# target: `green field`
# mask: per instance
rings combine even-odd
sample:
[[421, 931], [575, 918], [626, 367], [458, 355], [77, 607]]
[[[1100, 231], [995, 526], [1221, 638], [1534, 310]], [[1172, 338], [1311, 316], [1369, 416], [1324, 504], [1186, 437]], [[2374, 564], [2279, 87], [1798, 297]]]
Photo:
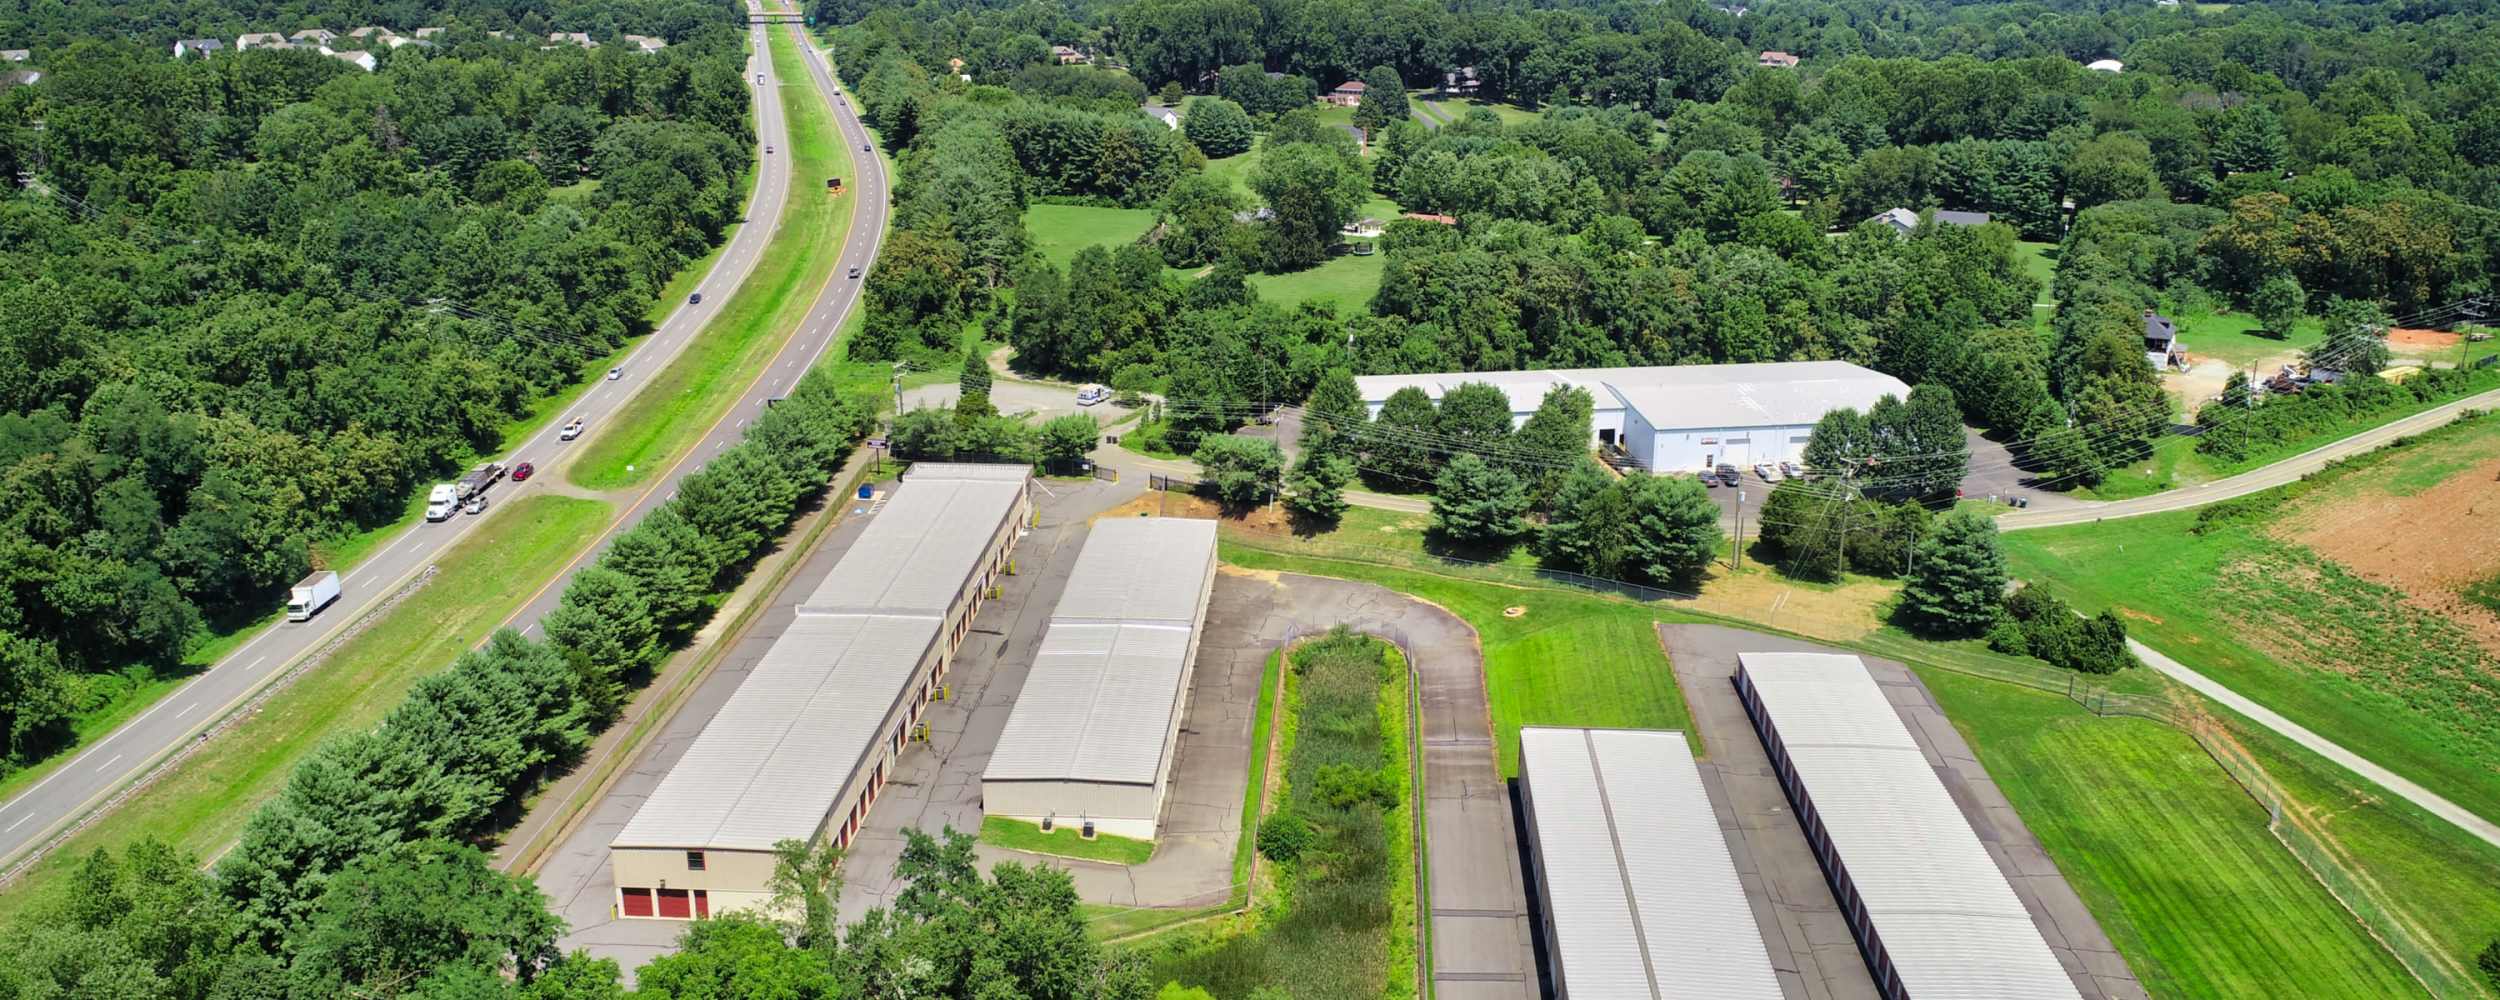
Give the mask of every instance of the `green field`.
[[[735, 404], [741, 386], [758, 375], [802, 320], [838, 264], [858, 195], [833, 196], [794, 180], [783, 219], [748, 278], [668, 367], [639, 375], [649, 380], [566, 470], [571, 481], [587, 489], [611, 490], [640, 484], [679, 460]], [[854, 175], [851, 153], [841, 139], [829, 107], [816, 92], [795, 45], [783, 32], [772, 32], [771, 48], [776, 70], [784, 81], [780, 96], [790, 131], [790, 149], [795, 179]]]
[[1330, 304], [1341, 314], [1368, 312], [1372, 298], [1378, 288], [1387, 257], [1381, 254], [1359, 255], [1349, 253], [1336, 256], [1310, 269], [1293, 273], [1252, 275], [1248, 281], [1264, 301], [1292, 308], [1306, 302]]
[[[2003, 543], [2016, 574], [2048, 585], [2087, 613], [2115, 607], [2144, 642], [2325, 736], [2450, 798], [2470, 805], [2500, 802], [2500, 659], [2481, 647], [2461, 625], [2405, 601], [2405, 595], [2269, 533], [2274, 517], [2195, 534], [2196, 512], [2181, 512], [2088, 525], [2010, 532]], [[2379, 452], [2348, 467], [2299, 502], [2306, 507], [2386, 495], [2412, 478], [2433, 478], [2460, 453], [2488, 456], [2500, 450], [2500, 421], [2486, 421], [2450, 430], [2408, 448]]]
[[333, 733], [372, 725], [397, 704], [417, 679], [443, 669], [557, 578], [572, 553], [608, 525], [614, 513], [609, 504], [542, 493], [498, 508], [488, 529], [472, 533], [438, 559], [435, 578], [338, 648], [329, 659], [270, 698], [258, 711], [119, 807], [110, 820], [71, 836], [0, 900], [0, 919], [16, 915], [98, 847], [122, 848], [144, 834], [206, 859], [216, 856], [238, 833], [254, 807], [281, 788], [298, 761]]
[[1155, 210], [1072, 205], [1034, 204], [1025, 211], [1023, 222], [1037, 250], [1055, 266], [1065, 267], [1078, 251], [1089, 246], [1102, 246], [1111, 249], [1133, 242], [1152, 228], [1158, 214]]
[[[2180, 339], [2196, 364], [2219, 362], [2232, 368], [2245, 369], [2306, 351], [2323, 340], [2323, 326], [2316, 318], [2305, 317], [2295, 323], [2290, 336], [2278, 337], [2263, 330], [2254, 316], [2244, 313], [2178, 315]], [[2268, 367], [2259, 376], [2271, 376], [2274, 372]]]
[[[1514, 588], [1358, 562], [1294, 555], [1248, 546], [1229, 533], [1221, 544], [1223, 561], [1248, 568], [1306, 573], [1371, 583], [1424, 600], [1456, 614], [1478, 632], [1502, 774], [1517, 775], [1518, 729], [1525, 725], [1565, 725], [1692, 730], [1689, 713], [1653, 627], [1654, 621], [1684, 617], [1636, 604], [1559, 590]], [[1526, 609], [1516, 617], [1503, 614], [1511, 606]]]
[[2099, 719], [2060, 695], [1938, 670], [1922, 670], [1922, 678], [2136, 973], [2155, 996], [2164, 998], [2313, 997], [2384, 997], [2418, 995], [2420, 989], [2265, 828], [2267, 814], [2185, 734], [2153, 721], [2125, 718]]
[[1062, 823], [1046, 834], [1036, 824], [1001, 816], [985, 816], [979, 835], [979, 841], [1004, 849], [1096, 861], [1124, 866], [1144, 863], [1152, 856], [1153, 842], [1101, 833], [1088, 841], [1077, 826]]

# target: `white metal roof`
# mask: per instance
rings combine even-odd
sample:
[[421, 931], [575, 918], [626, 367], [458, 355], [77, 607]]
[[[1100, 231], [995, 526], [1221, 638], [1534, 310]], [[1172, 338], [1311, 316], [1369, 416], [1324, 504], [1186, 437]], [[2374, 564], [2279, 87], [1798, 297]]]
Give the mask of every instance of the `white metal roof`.
[[935, 616], [799, 615], [790, 625], [614, 839], [611, 847], [709, 848], [767, 850], [783, 838], [811, 839], [833, 806], [846, 779], [883, 733], [882, 723], [940, 629]]
[[1213, 520], [1180, 518], [1101, 519], [1091, 529], [1051, 619], [1054, 623], [1075, 621], [1195, 624], [1200, 613], [1200, 599], [1215, 562], [1217, 526]]
[[[939, 634], [950, 601], [976, 572], [988, 542], [1014, 510], [1025, 468], [1011, 465], [1020, 474], [1012, 480], [990, 474], [908, 476], [729, 699], [611, 843], [612, 847], [767, 850], [783, 838], [813, 838], [851, 776], [878, 741], [890, 736], [882, 727]], [[985, 466], [948, 466], [952, 469], [987, 470]]]
[[[980, 556], [1016, 504], [1024, 488], [1023, 480], [908, 475], [843, 557], [837, 567], [800, 606], [801, 613], [905, 613], [940, 614], [951, 605], [978, 568]], [[953, 466], [973, 469], [992, 468], [980, 466]]]
[[1495, 385], [1509, 395], [1514, 414], [1534, 412], [1551, 386], [1568, 384], [1590, 389], [1600, 411], [1629, 407], [1657, 430], [1812, 425], [1832, 409], [1850, 407], [1864, 410], [1885, 394], [1906, 397], [1909, 386], [1890, 376], [1842, 361], [1791, 362], [1366, 376], [1356, 378], [1358, 388], [1367, 403], [1378, 404], [1400, 388], [1416, 385], [1436, 400], [1458, 385], [1475, 381]]
[[1216, 558], [1216, 535], [1213, 521], [1159, 518], [1104, 519], [1094, 524], [985, 771], [984, 780], [1082, 781], [1150, 785], [1163, 773], [1163, 754], [1181, 706], [1183, 675]]
[[1031, 466], [1020, 464], [918, 462], [913, 465], [902, 478], [904, 483], [948, 480], [1024, 483], [1031, 475]]
[[1525, 727], [1520, 731], [1522, 775], [1532, 802], [1534, 827], [1562, 978], [1572, 997], [1588, 1000], [1779, 1000], [1782, 994], [1718, 822], [1681, 732]]
[[1760, 700], [1909, 993], [1925, 1000], [2078, 1000], [2080, 993], [1881, 689], [1856, 656], [1800, 653], [1740, 653], [1741, 667]]

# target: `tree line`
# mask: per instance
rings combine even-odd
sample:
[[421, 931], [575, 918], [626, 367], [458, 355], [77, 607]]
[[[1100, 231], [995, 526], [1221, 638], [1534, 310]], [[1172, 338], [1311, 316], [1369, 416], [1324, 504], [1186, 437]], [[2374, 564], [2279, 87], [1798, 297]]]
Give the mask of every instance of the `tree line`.
[[0, 469], [15, 488], [0, 493], [0, 722], [12, 767], [59, 747], [75, 715], [110, 696], [122, 668], [170, 669], [207, 630], [236, 627], [265, 613], [281, 589], [314, 563], [314, 545], [401, 519], [422, 484], [500, 446], [507, 427], [650, 325], [646, 315], [667, 280], [714, 244], [739, 213], [751, 139], [739, 31], [717, 25], [650, 55], [473, 40], [438, 50], [409, 46], [384, 55], [374, 74], [309, 51], [248, 51], [189, 61], [121, 41], [83, 41], [47, 58], [43, 84], [0, 93], [0, 155], [33, 180], [0, 198], [0, 373]]

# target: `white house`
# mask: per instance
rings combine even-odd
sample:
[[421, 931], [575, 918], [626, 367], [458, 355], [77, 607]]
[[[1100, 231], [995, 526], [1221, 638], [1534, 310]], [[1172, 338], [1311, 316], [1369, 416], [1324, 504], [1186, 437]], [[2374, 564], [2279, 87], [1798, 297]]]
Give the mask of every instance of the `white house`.
[[1176, 130], [1181, 127], [1181, 116], [1178, 110], [1170, 107], [1150, 103], [1141, 107], [1144, 114], [1164, 124], [1169, 128]]
[[635, 51], [646, 54], [657, 52], [666, 46], [666, 41], [658, 37], [634, 34], [623, 34], [620, 40]]
[[1569, 385], [1588, 391], [1594, 402], [1593, 445], [1620, 445], [1637, 464], [1653, 470], [1697, 469], [1717, 465], [1800, 460], [1812, 426], [1833, 409], [1867, 409], [1883, 396], [1907, 397], [1909, 386], [1890, 376], [1841, 361], [1769, 363], [1368, 376], [1355, 379], [1370, 414], [1376, 416], [1392, 392], [1412, 385], [1437, 402], [1449, 391], [1465, 383], [1487, 383], [1503, 391], [1510, 401], [1514, 427], [1524, 424], [1551, 390]]
[[294, 43], [306, 45], [325, 46], [337, 41], [340, 36], [334, 32], [319, 28], [312, 28], [298, 31], [289, 36]]
[[173, 43], [172, 52], [175, 58], [187, 58], [193, 56], [208, 57], [226, 49], [225, 43], [218, 39], [182, 39]]
[[367, 72], [375, 71], [379, 62], [373, 53], [362, 51], [335, 51], [325, 48], [321, 50], [324, 54], [356, 66]]
[[258, 48], [265, 49], [281, 49], [293, 47], [283, 34], [274, 32], [261, 32], [239, 35], [234, 48], [238, 51]]
[[2105, 58], [2088, 63], [2086, 67], [2088, 71], [2103, 72], [2115, 74], [2123, 72], [2124, 64], [2118, 60]]

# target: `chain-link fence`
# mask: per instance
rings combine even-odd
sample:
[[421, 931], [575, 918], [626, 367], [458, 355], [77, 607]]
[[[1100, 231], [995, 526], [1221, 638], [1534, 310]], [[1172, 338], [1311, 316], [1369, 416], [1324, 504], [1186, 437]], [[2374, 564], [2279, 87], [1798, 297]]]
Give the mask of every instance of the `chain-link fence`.
[[[1928, 643], [1871, 627], [1862, 608], [1847, 616], [1790, 601], [1791, 591], [1729, 599], [1540, 568], [1525, 560], [1487, 561], [1423, 549], [1369, 545], [1328, 535], [1302, 536], [1253, 529], [1225, 520], [1222, 540], [1237, 549], [1327, 563], [1430, 574], [1506, 586], [1564, 591], [1599, 598], [1668, 606], [1679, 612], [1851, 646], [1875, 655], [2059, 694], [2099, 717], [2136, 717], [2174, 728], [2192, 738], [2268, 815], [2267, 829], [2434, 997], [2491, 1000], [2495, 995], [2465, 962], [2433, 945], [2433, 937], [2325, 833], [2195, 696], [2169, 684], [2141, 690], [2117, 690], [2098, 677], [1951, 644]], [[1184, 491], [1194, 484], [1158, 476], [1157, 484]], [[2136, 970], [2146, 979], [2165, 979], [2158, 970]]]

